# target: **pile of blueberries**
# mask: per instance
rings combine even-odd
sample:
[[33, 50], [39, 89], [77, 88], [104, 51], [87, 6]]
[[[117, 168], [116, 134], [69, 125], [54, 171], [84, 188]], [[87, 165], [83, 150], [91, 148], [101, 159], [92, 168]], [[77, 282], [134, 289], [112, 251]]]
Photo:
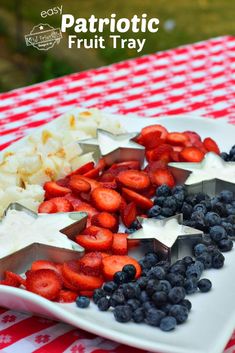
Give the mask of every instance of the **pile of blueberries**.
[[[139, 262], [142, 268], [142, 275], [135, 281], [136, 268], [132, 265], [125, 265], [121, 271], [115, 273], [113, 281], [106, 282], [102, 288], [95, 290], [93, 300], [99, 310], [106, 311], [111, 308], [115, 318], [118, 322], [125, 323], [131, 321], [138, 323], [145, 323], [152, 326], [157, 327], [164, 331], [170, 331], [174, 329], [177, 324], [182, 324], [187, 320], [191, 306], [191, 302], [184, 297], [197, 291], [207, 292], [211, 289], [212, 283], [207, 279], [200, 279], [204, 268], [203, 263], [188, 256], [176, 262], [172, 265], [166, 261], [160, 261], [156, 253], [149, 252]], [[84, 297], [78, 297], [77, 304], [80, 308], [89, 306], [89, 299]]]
[[222, 152], [220, 156], [221, 156], [221, 158], [225, 161], [235, 161], [235, 145], [230, 149], [229, 153], [223, 152]]

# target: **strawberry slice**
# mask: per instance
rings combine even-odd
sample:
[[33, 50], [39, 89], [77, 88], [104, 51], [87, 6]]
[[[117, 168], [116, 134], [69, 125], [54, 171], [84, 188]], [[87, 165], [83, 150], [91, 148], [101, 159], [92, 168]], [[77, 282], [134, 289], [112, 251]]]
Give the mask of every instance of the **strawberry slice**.
[[139, 207], [142, 209], [150, 209], [153, 205], [153, 201], [139, 194], [132, 190], [125, 188], [123, 188], [122, 191], [122, 195], [126, 200], [131, 202], [132, 201]]
[[114, 173], [107, 171], [106, 171], [99, 177], [99, 181], [103, 183], [106, 182], [113, 182], [115, 181], [115, 177]]
[[192, 145], [194, 145], [196, 141], [197, 142], [202, 140], [201, 139], [200, 135], [193, 131], [186, 131], [182, 133], [187, 136], [189, 139]]
[[110, 249], [112, 245], [113, 235], [113, 234], [110, 230], [94, 226], [89, 226], [91, 227], [86, 228], [83, 234], [79, 234], [76, 238], [76, 242], [83, 247], [88, 251], [105, 251]]
[[81, 202], [81, 203], [73, 209], [77, 212], [86, 212], [90, 218], [98, 213], [98, 211], [93, 207], [89, 204], [84, 202]]
[[46, 201], [45, 201], [40, 204], [38, 208], [38, 212], [41, 213], [55, 213], [57, 212], [57, 208], [55, 204], [50, 200]]
[[71, 290], [72, 291], [77, 291], [77, 287], [73, 285], [70, 281], [65, 278], [63, 274], [63, 266], [62, 264], [61, 273], [63, 285], [64, 288], [67, 289]]
[[118, 221], [117, 217], [107, 212], [102, 212], [92, 216], [91, 221], [91, 225], [97, 226], [103, 228], [111, 230], [112, 232], [116, 232], [118, 229]]
[[63, 177], [65, 178], [58, 179], [56, 182], [58, 185], [64, 187], [68, 188], [69, 180], [69, 178], [67, 177]]
[[169, 132], [166, 138], [166, 142], [174, 146], [174, 145], [187, 146], [189, 144], [191, 145], [189, 137], [186, 134], [177, 132], [171, 132], [170, 134]]
[[102, 257], [101, 253], [97, 252], [91, 252], [86, 254], [79, 260], [80, 270], [83, 274], [93, 276], [99, 276], [101, 272], [102, 262]]
[[114, 255], [127, 255], [128, 251], [127, 242], [127, 237], [128, 235], [124, 233], [114, 233], [113, 238], [112, 251]]
[[91, 178], [92, 179], [96, 179], [98, 178], [100, 173], [100, 169], [98, 168], [93, 168], [93, 169], [82, 175], [85, 177]]
[[216, 142], [211, 138], [208, 137], [204, 139], [203, 144], [205, 148], [208, 152], [213, 152], [219, 155], [220, 155], [220, 150]]
[[73, 207], [69, 201], [64, 197], [55, 197], [57, 198], [52, 198], [50, 201], [54, 204], [56, 208], [56, 212], [69, 212], [73, 210]]
[[154, 186], [150, 186], [149, 188], [142, 193], [142, 195], [148, 198], [151, 198], [155, 195], [156, 189]]
[[73, 285], [78, 290], [92, 291], [93, 290], [102, 286], [103, 282], [103, 278], [96, 276], [89, 276], [84, 274], [80, 272], [80, 266], [78, 261], [70, 261], [65, 263], [64, 262], [62, 272], [65, 279]]
[[165, 169], [159, 168], [154, 171], [150, 171], [149, 176], [150, 174], [150, 179], [153, 185], [155, 186], [159, 186], [163, 184], [165, 184], [169, 186], [171, 188], [175, 185], [175, 181], [173, 176], [169, 169], [163, 168]]
[[113, 190], [117, 189], [117, 184], [115, 180], [112, 181], [107, 182], [103, 182], [102, 180], [101, 185], [101, 186], [109, 189], [115, 189]]
[[121, 214], [121, 218], [124, 225], [128, 228], [129, 228], [131, 224], [135, 221], [137, 215], [136, 204], [134, 202], [130, 202], [122, 211]]
[[89, 183], [91, 188], [91, 192], [92, 191], [96, 188], [102, 185], [97, 181], [93, 179], [86, 177], [83, 175], [78, 176], [83, 180]]
[[101, 187], [98, 187], [92, 191], [91, 194], [91, 200], [94, 205], [98, 210], [103, 211], [112, 212], [110, 213], [115, 212], [119, 209], [121, 202], [121, 197], [119, 193], [114, 190]]
[[70, 303], [75, 302], [77, 297], [78, 297], [78, 292], [69, 290], [67, 289], [61, 289], [58, 296], [57, 301], [60, 303]]
[[179, 162], [180, 161], [179, 152], [175, 151], [172, 151], [170, 155], [170, 160], [174, 162]]
[[128, 256], [120, 255], [113, 255], [111, 256], [106, 257], [102, 260], [103, 266], [103, 274], [106, 280], [113, 280], [113, 277], [116, 272], [121, 271], [124, 266], [128, 264], [132, 264], [136, 269], [136, 274], [135, 278], [138, 278], [141, 274], [141, 268], [138, 262], [133, 258]]
[[91, 188], [91, 186], [88, 182], [81, 178], [80, 177], [79, 175], [76, 175], [72, 176], [69, 182], [69, 186], [71, 189], [75, 194], [78, 193], [78, 194], [82, 192], [89, 192]]
[[137, 139], [147, 148], [145, 149], [152, 149], [165, 142], [168, 132], [162, 125], [155, 124], [157, 125], [152, 125], [145, 127], [141, 130], [141, 139]]
[[94, 162], [89, 162], [80, 167], [75, 170], [68, 175], [69, 176], [78, 175], [76, 174], [81, 175], [87, 173], [88, 171], [94, 168]]
[[138, 161], [132, 160], [134, 161], [127, 161], [118, 163], [114, 163], [109, 169], [111, 171], [112, 171], [116, 170], [118, 173], [125, 170], [139, 170], [141, 169], [140, 162]]
[[107, 166], [106, 162], [104, 158], [100, 158], [97, 164], [96, 163], [96, 168], [97, 168], [101, 171], [103, 171]]
[[31, 271], [36, 271], [40, 269], [49, 269], [53, 270], [59, 275], [60, 275], [60, 271], [59, 271], [57, 266], [56, 265], [56, 264], [51, 261], [45, 260], [35, 260], [31, 265]]
[[43, 187], [47, 195], [47, 198], [58, 197], [64, 196], [72, 191], [69, 188], [58, 185], [56, 182], [50, 181], [51, 182], [46, 182]]
[[179, 153], [180, 159], [181, 161], [186, 162], [199, 162], [204, 158], [204, 154], [201, 150], [196, 147], [186, 147]]
[[72, 193], [68, 194], [64, 197], [64, 198], [68, 200], [71, 204], [73, 208], [78, 207], [83, 201], [76, 195]]
[[62, 282], [60, 278], [57, 273], [53, 270], [49, 269], [41, 269], [34, 271], [30, 271], [26, 278], [26, 289], [43, 297], [50, 300], [53, 300], [57, 298], [62, 288]]
[[0, 283], [2, 284], [14, 287], [20, 287], [20, 285], [24, 285], [25, 287], [25, 279], [24, 279], [19, 275], [10, 271], [5, 271], [4, 276], [5, 274], [5, 279]]
[[171, 158], [171, 153], [173, 150], [172, 146], [171, 146], [167, 144], [162, 144], [158, 146], [155, 149], [147, 151], [146, 153], [146, 157], [149, 162], [154, 161], [161, 160], [166, 162], [166, 163], [170, 162]]
[[117, 177], [117, 181], [120, 186], [122, 186], [138, 191], [142, 191], [143, 189], [147, 189], [150, 185], [150, 181], [149, 177], [145, 172], [141, 171], [131, 170], [126, 170], [128, 171], [123, 171], [119, 173]]

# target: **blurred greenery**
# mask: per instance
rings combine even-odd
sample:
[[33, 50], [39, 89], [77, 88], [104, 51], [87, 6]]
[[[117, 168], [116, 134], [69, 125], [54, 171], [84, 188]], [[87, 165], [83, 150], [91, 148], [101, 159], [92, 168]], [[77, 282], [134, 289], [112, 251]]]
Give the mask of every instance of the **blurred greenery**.
[[[229, 0], [118, 0], [79, 0], [0, 0], [0, 78], [0, 90], [3, 91], [64, 75], [70, 73], [104, 65], [142, 55], [179, 46], [185, 44], [227, 34], [235, 35], [235, 23], [234, 19], [235, 7], [235, 0]], [[108, 17], [113, 13], [117, 13], [117, 18], [126, 17], [130, 18], [135, 14], [141, 16], [144, 12], [150, 17], [156, 17], [160, 19], [159, 31], [155, 33], [129, 33], [123, 34], [123, 38], [147, 38], [143, 51], [139, 53], [132, 49], [114, 49], [109, 46], [104, 49], [87, 49], [67, 48], [67, 39], [65, 33], [60, 44], [55, 46], [47, 52], [43, 52], [31, 47], [26, 47], [24, 40], [24, 35], [30, 32], [34, 25], [41, 23], [48, 23], [55, 27], [60, 27], [61, 16], [57, 15], [41, 18], [41, 11], [63, 5], [63, 13], [73, 14], [75, 18], [80, 17], [89, 17], [93, 14], [97, 17]], [[103, 36], [108, 44], [109, 31], [105, 29]], [[93, 34], [86, 33], [83, 37], [92, 38]]]

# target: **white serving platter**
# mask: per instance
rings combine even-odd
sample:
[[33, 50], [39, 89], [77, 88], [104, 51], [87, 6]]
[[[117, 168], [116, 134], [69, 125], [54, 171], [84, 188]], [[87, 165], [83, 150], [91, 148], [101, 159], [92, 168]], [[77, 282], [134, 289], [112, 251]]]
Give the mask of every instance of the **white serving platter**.
[[[64, 322], [112, 340], [149, 351], [161, 353], [221, 353], [232, 334], [235, 327], [235, 306], [234, 302], [235, 288], [234, 274], [235, 264], [235, 249], [225, 255], [226, 259], [224, 268], [220, 270], [208, 270], [203, 273], [203, 277], [209, 278], [213, 284], [212, 290], [204, 295], [200, 293], [188, 296], [192, 303], [193, 307], [186, 323], [178, 326], [174, 332], [165, 333], [156, 328], [141, 324], [130, 323], [122, 324], [116, 322], [110, 312], [100, 312], [92, 303], [89, 309], [78, 309], [75, 304], [60, 304], [52, 302], [27, 291], [7, 286], [0, 286], [0, 305], [11, 309], [38, 314]], [[157, 123], [162, 124], [170, 131], [179, 131], [192, 130], [198, 132], [203, 138], [209, 136], [215, 139], [223, 151], [228, 151], [235, 142], [235, 127], [224, 122], [209, 119], [192, 117], [142, 118], [131, 116], [125, 116], [104, 114], [109, 117], [119, 119], [126, 131], [138, 131], [145, 126]], [[45, 128], [56, 129], [59, 118], [37, 130], [37, 132]], [[10, 146], [9, 150], [15, 150], [24, 145], [25, 138]], [[80, 109], [70, 112], [76, 114]]]

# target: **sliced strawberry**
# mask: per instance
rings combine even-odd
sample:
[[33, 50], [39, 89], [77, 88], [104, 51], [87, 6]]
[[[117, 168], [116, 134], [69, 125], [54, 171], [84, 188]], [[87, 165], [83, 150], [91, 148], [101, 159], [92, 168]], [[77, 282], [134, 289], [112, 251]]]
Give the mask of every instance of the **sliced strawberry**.
[[205, 148], [208, 152], [213, 152], [219, 155], [220, 155], [220, 150], [216, 142], [211, 138], [208, 137], [204, 139], [203, 144]]
[[86, 177], [93, 179], [97, 179], [98, 178], [100, 173], [100, 169], [99, 168], [95, 168], [91, 170], [84, 174], [83, 176]]
[[114, 173], [108, 172], [110, 171], [106, 171], [99, 177], [99, 181], [103, 183], [106, 182], [113, 182], [115, 181], [115, 177]]
[[127, 161], [118, 163], [114, 163], [109, 169], [110, 170], [118, 170], [118, 173], [125, 170], [140, 170], [141, 166], [139, 161], [132, 160], [134, 161]]
[[187, 146], [190, 141], [189, 137], [186, 134], [177, 132], [170, 132], [172, 133], [168, 133], [166, 137], [166, 142], [174, 146], [174, 145]]
[[70, 179], [67, 177], [63, 178], [62, 178], [56, 181], [57, 184], [63, 187], [64, 187], [68, 188], [69, 182]]
[[200, 135], [193, 131], [186, 131], [182, 133], [187, 136], [189, 139], [192, 145], [194, 145], [196, 141], [201, 141], [201, 139]]
[[90, 191], [91, 190], [91, 186], [88, 182], [81, 178], [80, 177], [79, 175], [76, 175], [72, 176], [69, 182], [69, 186], [74, 193], [77, 194], [75, 193], [81, 194], [79, 193], [84, 192], [86, 193]]
[[149, 188], [142, 193], [142, 195], [148, 198], [151, 198], [155, 195], [156, 189], [154, 186], [150, 186]]
[[113, 238], [112, 251], [114, 255], [127, 255], [128, 251], [127, 242], [127, 237], [128, 235], [124, 233], [115, 233], [113, 236]]
[[57, 208], [55, 204], [50, 200], [46, 201], [45, 201], [40, 204], [38, 210], [39, 213], [55, 213], [57, 212]]
[[121, 202], [121, 197], [119, 193], [114, 190], [101, 187], [97, 187], [99, 188], [94, 189], [91, 194], [91, 200], [94, 205], [98, 210], [103, 211], [111, 212], [115, 212], [119, 209]]
[[152, 171], [149, 173], [151, 181], [154, 186], [159, 186], [163, 184], [165, 184], [169, 186], [171, 188], [175, 185], [175, 181], [173, 176], [169, 169], [163, 168], [165, 169], [158, 168], [160, 169], [156, 169], [153, 173]]
[[133, 258], [128, 256], [120, 255], [113, 255], [111, 256], [106, 257], [102, 260], [103, 266], [103, 274], [106, 280], [112, 280], [115, 273], [122, 270], [122, 269], [125, 265], [130, 264], [134, 265], [136, 269], [136, 276], [134, 277], [138, 278], [141, 274], [141, 268], [138, 262]]
[[122, 191], [122, 195], [126, 200], [131, 202], [132, 201], [139, 207], [142, 209], [150, 209], [153, 205], [153, 201], [139, 194], [132, 190], [125, 188], [123, 188]]
[[112, 245], [113, 235], [113, 234], [110, 230], [94, 226], [89, 226], [91, 227], [86, 228], [82, 235], [80, 234], [76, 236], [76, 242], [83, 247], [88, 251], [105, 251], [110, 249]]
[[80, 270], [83, 274], [93, 276], [99, 276], [101, 272], [102, 262], [102, 257], [100, 253], [98, 252], [91, 252], [86, 254], [79, 260]]
[[161, 144], [154, 149], [146, 152], [146, 157], [148, 153], [148, 157], [147, 159], [149, 162], [154, 161], [161, 160], [166, 162], [167, 163], [171, 160], [170, 155], [173, 150], [172, 146], [171, 146], [167, 144]]
[[123, 171], [119, 173], [117, 177], [117, 181], [120, 186], [123, 186], [137, 191], [141, 191], [148, 188], [150, 185], [150, 181], [149, 177], [145, 172], [134, 170], [126, 170], [128, 171]]
[[43, 187], [46, 192], [47, 195], [50, 195], [50, 198], [55, 197], [60, 197], [64, 196], [72, 191], [69, 188], [58, 185], [56, 182], [50, 181], [51, 182], [46, 182]]
[[180, 152], [179, 157], [180, 155], [180, 160], [184, 162], [200, 162], [204, 157], [204, 153], [199, 149], [195, 147], [186, 147]]
[[101, 184], [97, 181], [93, 179], [86, 177], [83, 175], [79, 176], [80, 178], [89, 183], [91, 187], [91, 191], [92, 191], [96, 188], [101, 186]]
[[179, 162], [180, 161], [179, 152], [175, 151], [172, 151], [170, 155], [170, 160], [174, 162]]
[[120, 206], [119, 210], [120, 214], [123, 212], [127, 205], [127, 204], [126, 200], [122, 197]]
[[60, 273], [56, 265], [56, 264], [51, 261], [45, 260], [35, 260], [31, 265], [31, 271], [36, 271], [40, 269], [49, 269], [54, 270], [57, 274], [61, 274]]
[[49, 269], [39, 269], [41, 270], [34, 271], [30, 271], [30, 273], [26, 278], [26, 288], [27, 290], [37, 294], [47, 299], [52, 300], [57, 298], [62, 288], [62, 282], [60, 278], [57, 273], [53, 270]]
[[124, 225], [128, 228], [129, 228], [131, 224], [135, 221], [137, 215], [136, 204], [134, 202], [130, 202], [122, 211], [121, 214], [121, 218]]
[[98, 212], [95, 208], [88, 204], [89, 203], [81, 202], [83, 203], [79, 203], [81, 204], [77, 206], [73, 209], [77, 212], [86, 212], [88, 215], [88, 217], [91, 217], [97, 214]]
[[104, 280], [100, 277], [94, 276], [89, 276], [84, 274], [80, 272], [80, 266], [78, 261], [70, 261], [65, 263], [64, 262], [62, 272], [65, 279], [73, 285], [78, 290], [85, 290], [91, 291], [102, 286]]
[[78, 207], [83, 201], [76, 195], [72, 193], [68, 194], [63, 197], [68, 200], [71, 204], [73, 208]]
[[103, 228], [111, 230], [112, 232], [116, 232], [118, 229], [118, 221], [117, 217], [107, 212], [102, 212], [92, 216], [91, 221], [91, 225], [97, 226]]
[[57, 301], [60, 303], [70, 303], [75, 302], [77, 297], [78, 297], [78, 292], [69, 290], [67, 289], [61, 289], [58, 296]]
[[184, 147], [182, 146], [172, 146], [174, 152], [181, 152], [182, 151]]
[[94, 294], [94, 289], [93, 291], [89, 290], [91, 291], [85, 290], [81, 291], [79, 291], [79, 295], [81, 296], [85, 296], [91, 298], [92, 298]]
[[[7, 285], [15, 287], [19, 287], [20, 285], [24, 285], [25, 287], [25, 279], [24, 279], [19, 275], [10, 271], [5, 271], [4, 276], [5, 274], [5, 285]], [[3, 282], [2, 284], [4, 284]]]
[[73, 207], [69, 201], [64, 197], [55, 197], [57, 198], [53, 198], [49, 201], [53, 202], [56, 207], [56, 212], [69, 212], [73, 210]]
[[61, 271], [62, 275], [63, 287], [66, 289], [68, 289], [72, 291], [77, 291], [77, 287], [73, 285], [70, 281], [65, 278], [63, 274], [63, 264], [62, 267]]
[[113, 190], [117, 189], [117, 184], [115, 180], [108, 182], [101, 182], [101, 186], [109, 189], [113, 189]]
[[162, 160], [157, 160], [159, 161], [154, 161], [149, 163], [145, 168], [145, 170], [147, 173], [154, 172], [158, 169], [160, 168], [161, 169], [167, 169], [168, 167], [167, 168], [167, 164], [166, 162]]
[[77, 174], [80, 175], [87, 173], [88, 171], [94, 168], [94, 162], [89, 162], [84, 165], [75, 170], [68, 175], [68, 176], [77, 175]]
[[97, 168], [101, 171], [103, 171], [107, 166], [107, 165], [104, 158], [100, 158], [97, 164], [96, 163], [96, 168]]
[[142, 143], [146, 148], [147, 149], [152, 149], [165, 142], [168, 132], [163, 126], [156, 124], [157, 125], [152, 125], [145, 127], [141, 130], [141, 139]]

